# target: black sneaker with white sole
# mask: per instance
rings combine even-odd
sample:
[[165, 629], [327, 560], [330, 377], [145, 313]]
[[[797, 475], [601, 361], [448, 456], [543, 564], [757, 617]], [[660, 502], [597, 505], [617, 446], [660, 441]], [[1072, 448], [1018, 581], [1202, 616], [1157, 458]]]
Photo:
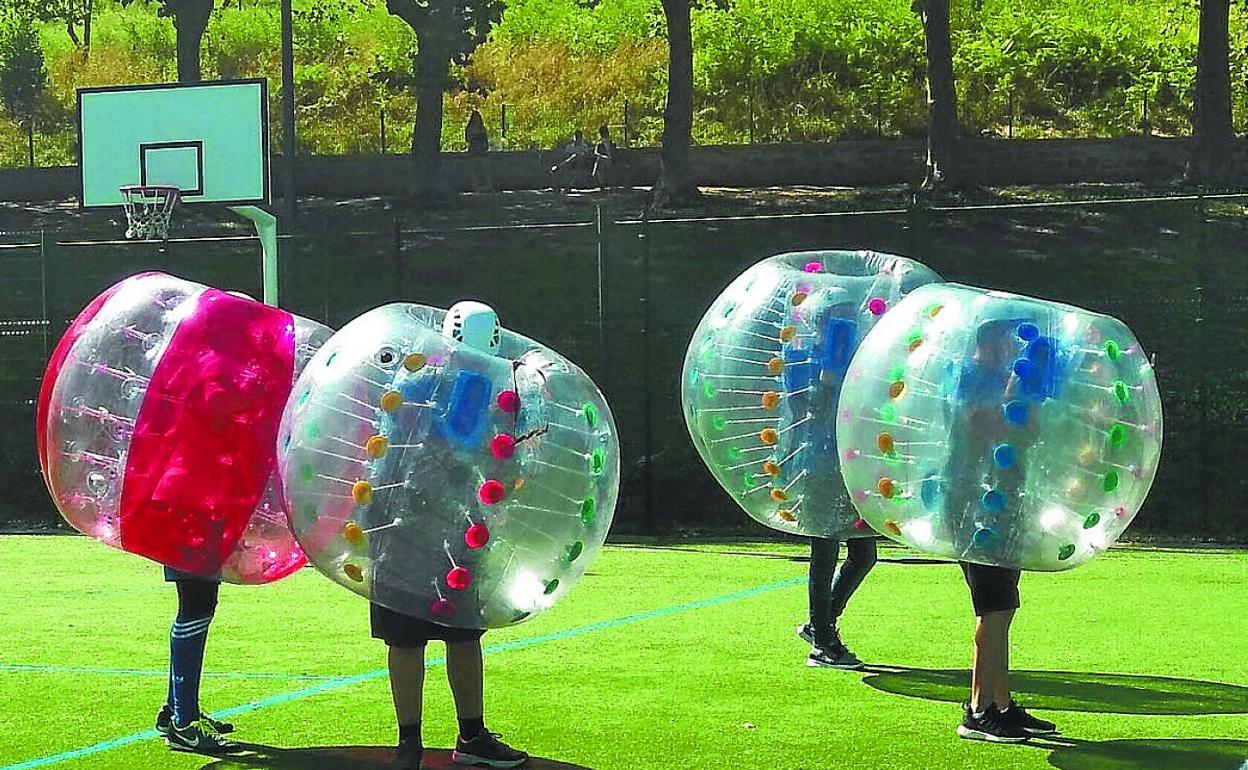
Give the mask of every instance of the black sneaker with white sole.
[[810, 622], [797, 625], [795, 632], [797, 636], [809, 644], [814, 645], [814, 630]]
[[475, 765], [496, 768], [512, 768], [524, 764], [530, 758], [527, 753], [514, 749], [501, 741], [498, 733], [483, 731], [469, 741], [459, 737], [451, 757], [454, 763], [464, 765]]
[[1016, 721], [1003, 715], [995, 704], [990, 704], [982, 713], [976, 714], [968, 704], [965, 709], [964, 720], [957, 728], [958, 735], [967, 739], [1003, 743], [1020, 743], [1026, 741], [1029, 735]]
[[[171, 729], [173, 718], [173, 708], [167, 703], [162, 706], [157, 715], [155, 725], [156, 731], [163, 736], [167, 736]], [[231, 733], [236, 729], [232, 723], [220, 721], [208, 716], [201, 716], [201, 718], [210, 724], [218, 733], [225, 734]]]
[[864, 663], [844, 645], [840, 644], [832, 648], [813, 646], [806, 663], [807, 667], [830, 667], [845, 670], [859, 670], [864, 668]]
[[166, 739], [171, 749], [209, 754], [226, 754], [238, 750], [238, 746], [219, 733], [209, 720], [201, 718], [184, 727], [171, 723]]
[[1037, 736], [1053, 736], [1059, 733], [1055, 723], [1041, 719], [1030, 714], [1022, 707], [1012, 700], [1010, 705], [1000, 713], [1004, 718], [1018, 725], [1027, 734]]
[[399, 770], [419, 770], [423, 756], [423, 747], [421, 743], [415, 741], [401, 740], [396, 750], [394, 766]]

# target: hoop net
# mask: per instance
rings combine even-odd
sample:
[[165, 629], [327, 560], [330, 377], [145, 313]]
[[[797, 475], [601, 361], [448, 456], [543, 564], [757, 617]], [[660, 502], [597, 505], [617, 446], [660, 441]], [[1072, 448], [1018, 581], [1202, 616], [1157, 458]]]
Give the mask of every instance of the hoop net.
[[180, 200], [180, 190], [176, 187], [165, 185], [127, 185], [119, 188], [127, 218], [126, 238], [144, 240], [167, 240], [172, 215]]

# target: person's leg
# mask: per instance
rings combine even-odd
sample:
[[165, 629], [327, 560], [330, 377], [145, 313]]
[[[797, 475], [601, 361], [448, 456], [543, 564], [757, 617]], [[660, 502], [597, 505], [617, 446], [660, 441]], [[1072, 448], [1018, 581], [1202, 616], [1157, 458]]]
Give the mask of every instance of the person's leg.
[[840, 541], [820, 538], [811, 538], [811, 554], [808, 575], [808, 594], [809, 620], [806, 633], [801, 632], [804, 638], [809, 634], [809, 639], [816, 647], [831, 643], [827, 636], [832, 623], [831, 612], [831, 593]]
[[207, 636], [217, 603], [219, 586], [216, 582], [201, 580], [177, 580], [176, 584], [178, 597], [178, 611], [170, 632], [170, 679], [168, 693], [174, 725], [184, 727], [199, 719], [199, 691]]
[[[422, 715], [424, 678], [425, 674], [424, 647], [390, 646], [388, 650], [388, 669], [393, 702], [401, 739], [411, 738], [420, 739], [419, 730]], [[404, 735], [405, 728], [413, 734]]]
[[835, 626], [850, 600], [877, 562], [877, 544], [874, 537], [849, 539], [846, 544], [847, 552], [846, 559], [837, 569], [831, 585], [830, 612], [830, 625]]
[[1000, 709], [1007, 708], [1012, 700], [1009, 693], [1008, 672], [1009, 628], [1015, 614], [1014, 610], [987, 613], [978, 617], [975, 632], [970, 705], [974, 711], [981, 712], [994, 704]]
[[447, 675], [454, 701], [459, 724], [460, 739], [465, 741], [472, 740], [484, 730], [483, 715], [483, 666], [480, 639], [468, 641], [447, 642]]

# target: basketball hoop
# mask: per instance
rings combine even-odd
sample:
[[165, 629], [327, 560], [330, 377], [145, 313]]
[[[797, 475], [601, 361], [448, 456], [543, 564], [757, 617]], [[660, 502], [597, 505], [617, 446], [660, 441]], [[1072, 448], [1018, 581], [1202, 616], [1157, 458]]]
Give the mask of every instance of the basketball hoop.
[[127, 185], [119, 187], [128, 223], [125, 233], [126, 239], [153, 240], [167, 240], [172, 214], [180, 199], [180, 191], [177, 187], [166, 185]]

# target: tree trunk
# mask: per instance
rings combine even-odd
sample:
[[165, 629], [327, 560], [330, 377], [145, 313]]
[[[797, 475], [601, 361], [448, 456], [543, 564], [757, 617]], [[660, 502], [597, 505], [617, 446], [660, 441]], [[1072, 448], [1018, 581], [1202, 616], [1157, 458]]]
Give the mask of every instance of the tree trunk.
[[440, 43], [440, 36], [435, 33], [417, 34], [416, 76], [415, 81], [416, 111], [411, 152], [414, 177], [411, 193], [414, 198], [434, 198], [448, 196], [452, 190], [441, 174], [441, 144], [443, 117], [443, 95], [449, 71], [450, 55]]
[[83, 56], [84, 60], [88, 59], [90, 54], [91, 40], [91, 32], [94, 0], [87, 0], [85, 8], [83, 39]]
[[912, 7], [922, 18], [927, 54], [929, 109], [926, 173], [922, 189], [932, 189], [939, 186], [957, 186], [959, 181], [956, 153], [959, 132], [952, 50], [949, 27], [949, 0], [917, 0]]
[[178, 79], [179, 83], [193, 83], [202, 81], [200, 58], [202, 38], [207, 26], [213, 7], [213, 0], [179, 0], [169, 3], [176, 32], [177, 61]]
[[668, 79], [661, 153], [661, 173], [655, 187], [654, 207], [664, 207], [690, 201], [698, 196], [698, 190], [691, 177], [689, 166], [693, 113], [693, 46], [691, 32], [690, 0], [662, 0], [666, 18], [669, 54]]
[[1201, 184], [1228, 185], [1235, 181], [1234, 138], [1232, 123], [1229, 64], [1229, 20], [1230, 0], [1201, 0], [1194, 104], [1192, 149], [1186, 176], [1188, 181]]

